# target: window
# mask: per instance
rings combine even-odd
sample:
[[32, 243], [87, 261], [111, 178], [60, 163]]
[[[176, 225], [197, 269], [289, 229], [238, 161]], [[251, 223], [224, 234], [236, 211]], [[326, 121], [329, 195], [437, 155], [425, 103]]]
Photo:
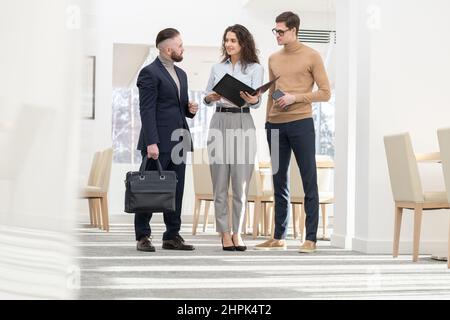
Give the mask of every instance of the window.
[[[139, 107], [139, 96], [137, 88], [117, 88], [113, 90], [112, 117], [112, 136], [114, 152], [114, 162], [119, 163], [132, 163], [130, 164], [140, 163], [141, 159], [140, 151], [136, 150], [141, 127]], [[189, 91], [189, 99], [199, 102], [199, 110], [195, 118], [187, 120], [192, 136], [194, 148], [201, 148], [206, 147], [208, 126], [214, 112], [214, 107], [209, 107], [203, 104], [204, 91]]]
[[114, 152], [114, 162], [119, 163], [129, 163], [133, 164], [142, 162], [140, 152], [136, 148], [139, 137], [141, 126], [139, 110], [139, 97], [137, 88], [117, 88], [113, 90], [112, 113], [112, 137]]
[[[113, 104], [112, 133], [114, 152], [114, 162], [119, 163], [140, 163], [141, 159], [140, 151], [136, 150], [138, 140], [141, 127], [139, 108], [138, 88], [118, 88], [113, 90]], [[334, 159], [334, 111], [335, 97], [333, 92], [329, 102], [313, 103], [313, 115], [316, 131], [316, 153], [322, 155], [327, 155]], [[202, 148], [206, 147], [208, 129], [210, 121], [214, 112], [214, 108], [203, 105], [204, 91], [190, 91], [189, 94], [190, 99], [199, 102], [199, 110], [197, 116], [192, 119], [187, 120], [192, 136], [194, 148]]]
[[334, 147], [335, 125], [334, 126], [335, 97], [333, 90], [330, 100], [328, 102], [314, 103], [313, 106], [313, 117], [315, 126], [316, 134], [316, 154], [327, 155], [334, 159], [335, 150]]

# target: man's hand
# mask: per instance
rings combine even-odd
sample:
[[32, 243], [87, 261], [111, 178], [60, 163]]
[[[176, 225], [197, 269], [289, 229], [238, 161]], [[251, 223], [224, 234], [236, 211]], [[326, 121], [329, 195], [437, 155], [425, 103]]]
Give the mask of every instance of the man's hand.
[[147, 157], [155, 160], [158, 159], [159, 155], [159, 149], [157, 145], [158, 144], [152, 144], [147, 146]]
[[198, 103], [191, 101], [188, 104], [189, 112], [193, 114], [196, 114], [198, 110]]
[[285, 95], [275, 101], [278, 106], [286, 111], [288, 106], [296, 102], [296, 100], [295, 96], [287, 93]]

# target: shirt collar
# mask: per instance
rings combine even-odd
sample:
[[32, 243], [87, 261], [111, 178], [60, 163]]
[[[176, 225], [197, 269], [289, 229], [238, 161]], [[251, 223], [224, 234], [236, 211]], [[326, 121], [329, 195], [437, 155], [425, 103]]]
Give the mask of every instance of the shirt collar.
[[[232, 62], [231, 63], [231, 58], [229, 58], [223, 62], [226, 64], [231, 64]], [[241, 63], [239, 59], [236, 64], [237, 65], [241, 65]]]

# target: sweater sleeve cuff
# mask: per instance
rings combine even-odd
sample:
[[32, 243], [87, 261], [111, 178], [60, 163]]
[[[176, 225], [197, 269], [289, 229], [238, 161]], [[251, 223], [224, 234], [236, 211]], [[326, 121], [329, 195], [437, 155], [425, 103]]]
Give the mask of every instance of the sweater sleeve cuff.
[[297, 103], [301, 103], [305, 102], [305, 96], [302, 94], [296, 94], [295, 97], [295, 102]]

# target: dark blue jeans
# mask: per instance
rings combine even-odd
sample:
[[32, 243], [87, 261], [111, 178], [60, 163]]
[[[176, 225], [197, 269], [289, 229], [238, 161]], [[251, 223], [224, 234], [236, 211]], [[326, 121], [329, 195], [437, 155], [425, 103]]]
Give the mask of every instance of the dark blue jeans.
[[[285, 239], [286, 235], [290, 209], [289, 172], [291, 153], [293, 151], [299, 167], [305, 193], [306, 229], [306, 240], [308, 240], [316, 242], [316, 237], [318, 225], [319, 195], [318, 196], [317, 175], [315, 153], [315, 136], [314, 123], [312, 118], [309, 118], [285, 123], [266, 123], [267, 138], [271, 155], [274, 172], [273, 178], [275, 202], [275, 226], [274, 239]], [[272, 141], [271, 130], [278, 130], [278, 147], [276, 140]], [[278, 156], [276, 153], [274, 148], [278, 148]], [[277, 166], [279, 170], [275, 172]], [[278, 166], [276, 164], [278, 160]]]
[[[175, 212], [164, 212], [163, 214], [166, 230], [163, 235], [163, 240], [169, 240], [174, 239], [177, 234], [178, 236], [181, 225], [181, 212], [184, 189], [185, 171], [185, 161], [177, 165], [172, 162], [170, 153], [161, 153], [159, 157], [163, 170], [175, 171], [178, 179], [176, 191], [176, 208]], [[135, 214], [135, 221], [134, 219], [136, 241], [139, 241], [142, 237], [151, 235], [150, 221], [152, 217], [153, 213], [139, 213]], [[153, 160], [148, 161], [146, 170], [157, 170], [156, 162]], [[147, 156], [145, 153], [143, 157]]]

